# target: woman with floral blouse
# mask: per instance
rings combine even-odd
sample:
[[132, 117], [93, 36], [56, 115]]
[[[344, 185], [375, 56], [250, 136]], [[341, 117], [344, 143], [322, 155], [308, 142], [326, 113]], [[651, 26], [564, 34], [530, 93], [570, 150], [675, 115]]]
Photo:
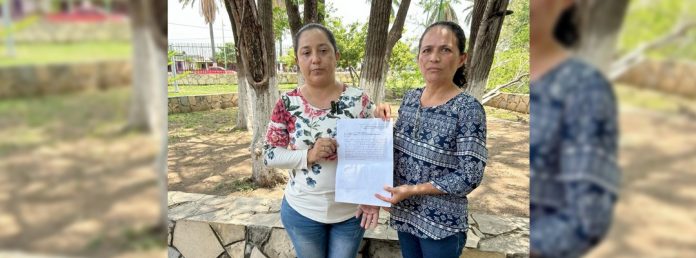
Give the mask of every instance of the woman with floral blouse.
[[336, 81], [335, 72], [337, 61], [340, 57], [333, 34], [324, 26], [317, 24], [308, 24], [297, 32], [294, 38], [296, 61], [305, 80], [305, 84], [282, 95], [276, 104], [267, 130], [264, 160], [268, 167], [289, 169], [290, 179], [285, 189], [281, 209], [281, 220], [287, 231], [294, 246], [297, 256], [301, 258], [316, 257], [355, 258], [364, 233], [364, 228], [374, 227], [377, 223], [379, 207], [373, 206], [360, 206], [353, 204], [334, 202], [336, 163], [336, 124], [338, 119], [371, 118], [374, 106], [366, 94], [360, 90]]
[[[392, 203], [390, 226], [397, 230], [403, 258], [420, 257], [456, 258], [460, 256], [466, 241], [467, 222], [467, 195], [480, 184], [487, 158], [485, 112], [479, 101], [460, 90], [464, 83], [464, 66], [467, 56], [464, 49], [466, 39], [460, 26], [452, 22], [437, 22], [427, 27], [419, 42], [418, 64], [425, 81], [425, 87], [412, 90], [406, 93], [399, 109], [399, 116], [394, 127], [394, 170], [395, 187], [384, 187], [392, 196], [387, 197], [377, 194], [377, 198]], [[380, 105], [375, 111], [375, 116], [386, 119], [391, 115], [389, 105]]]

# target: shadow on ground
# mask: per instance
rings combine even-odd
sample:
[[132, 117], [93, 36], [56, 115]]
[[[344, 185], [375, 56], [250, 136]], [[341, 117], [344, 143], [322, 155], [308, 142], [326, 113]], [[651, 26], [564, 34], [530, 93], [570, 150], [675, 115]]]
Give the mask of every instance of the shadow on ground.
[[[16, 132], [15, 137], [1, 137], [0, 148], [3, 152], [0, 163], [0, 221], [0, 250], [22, 250], [26, 252], [94, 257], [115, 257], [123, 255], [131, 257], [156, 253], [164, 254], [164, 230], [157, 229], [160, 196], [153, 167], [156, 149], [150, 137], [144, 133], [119, 131], [125, 124], [130, 89], [123, 88], [100, 92], [89, 92], [37, 98], [4, 101], [0, 107], [0, 136]], [[17, 128], [26, 128], [35, 132], [28, 133]]]

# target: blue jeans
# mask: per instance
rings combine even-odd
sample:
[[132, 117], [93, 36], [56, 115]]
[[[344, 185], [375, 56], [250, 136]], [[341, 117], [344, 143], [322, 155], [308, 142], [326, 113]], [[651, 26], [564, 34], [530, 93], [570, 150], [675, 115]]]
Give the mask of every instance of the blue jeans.
[[284, 198], [281, 205], [281, 220], [293, 244], [298, 258], [355, 258], [358, 252], [358, 249], [364, 234], [365, 230], [360, 227], [360, 220], [353, 217], [345, 221], [331, 224], [319, 223], [300, 214], [291, 207]]
[[466, 243], [466, 233], [460, 233], [438, 240], [420, 238], [409, 233], [401, 232], [397, 232], [403, 258], [459, 258]]

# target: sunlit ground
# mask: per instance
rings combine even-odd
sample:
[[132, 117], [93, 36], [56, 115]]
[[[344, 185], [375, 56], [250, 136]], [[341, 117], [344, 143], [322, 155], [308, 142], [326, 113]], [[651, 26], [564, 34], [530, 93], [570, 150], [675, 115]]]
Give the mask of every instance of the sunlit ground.
[[132, 88], [125, 86], [104, 91], [90, 91], [33, 98], [0, 100], [0, 190], [0, 251], [17, 250], [30, 253], [73, 255], [89, 257], [113, 257], [121, 255], [148, 253], [163, 256], [164, 244], [162, 229], [155, 228], [159, 213], [159, 197], [153, 165], [156, 149], [151, 138], [145, 133], [125, 129]]
[[618, 85], [615, 87], [620, 105], [620, 150], [619, 154], [622, 171], [622, 182], [619, 200], [615, 208], [614, 220], [608, 235], [597, 248], [586, 257], [696, 257], [696, 236], [690, 232], [696, 232], [696, 190], [696, 136], [696, 101], [662, 93]]

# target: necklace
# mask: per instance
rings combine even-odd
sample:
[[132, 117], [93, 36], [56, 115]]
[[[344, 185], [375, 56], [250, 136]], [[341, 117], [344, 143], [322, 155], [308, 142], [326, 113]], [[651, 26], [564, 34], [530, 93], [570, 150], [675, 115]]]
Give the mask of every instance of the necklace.
[[[334, 102], [333, 99], [335, 92], [331, 92], [330, 97], [326, 98], [323, 98], [323, 103], [318, 102], [310, 92], [306, 85], [299, 89], [301, 93], [306, 102], [311, 106], [316, 108], [317, 109], [326, 110], [332, 108], [331, 104], [329, 103]], [[337, 87], [335, 88], [340, 88], [339, 92], [343, 92], [342, 91], [342, 89], [336, 81], [333, 86]], [[327, 101], [326, 100], [332, 100], [332, 101], [328, 103], [324, 103]]]

